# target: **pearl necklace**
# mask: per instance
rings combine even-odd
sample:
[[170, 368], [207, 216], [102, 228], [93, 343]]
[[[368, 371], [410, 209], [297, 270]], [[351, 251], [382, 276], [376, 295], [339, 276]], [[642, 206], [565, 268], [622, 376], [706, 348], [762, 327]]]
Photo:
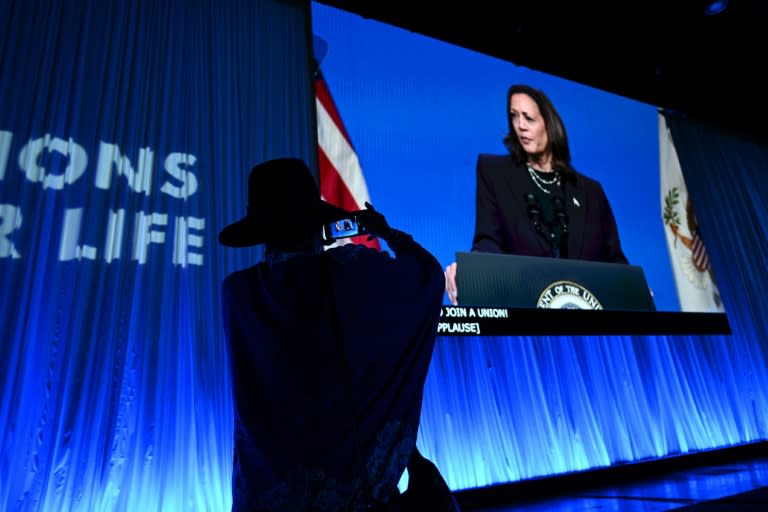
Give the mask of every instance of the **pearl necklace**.
[[551, 191], [545, 188], [545, 186], [551, 186], [556, 184], [558, 188], [561, 184], [561, 179], [560, 174], [556, 171], [553, 172], [554, 176], [551, 180], [548, 181], [541, 177], [533, 168], [530, 163], [526, 163], [526, 167], [532, 180], [537, 187], [543, 192], [547, 194], [551, 194]]

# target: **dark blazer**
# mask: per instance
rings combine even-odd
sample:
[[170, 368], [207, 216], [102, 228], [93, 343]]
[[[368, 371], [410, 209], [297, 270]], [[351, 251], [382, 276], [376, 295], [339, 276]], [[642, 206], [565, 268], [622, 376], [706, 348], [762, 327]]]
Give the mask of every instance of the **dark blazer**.
[[[480, 154], [477, 161], [476, 202], [476, 221], [472, 247], [473, 251], [539, 256], [553, 256], [552, 248], [535, 229], [528, 215], [528, 207], [523, 194], [535, 193], [536, 189], [524, 165], [517, 163], [510, 155], [494, 155]], [[564, 200], [568, 217], [568, 258], [594, 261], [628, 263], [620, 244], [618, 231], [612, 210], [600, 183], [579, 173], [575, 172], [564, 176]]]

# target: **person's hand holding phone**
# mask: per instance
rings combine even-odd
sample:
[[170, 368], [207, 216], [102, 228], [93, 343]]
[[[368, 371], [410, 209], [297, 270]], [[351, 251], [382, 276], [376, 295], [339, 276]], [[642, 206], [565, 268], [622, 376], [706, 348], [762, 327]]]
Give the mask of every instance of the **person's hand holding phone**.
[[386, 239], [387, 235], [391, 233], [392, 229], [387, 222], [384, 216], [373, 207], [369, 202], [365, 202], [366, 209], [357, 212], [359, 221], [369, 234], [369, 241], [376, 237], [382, 238]]

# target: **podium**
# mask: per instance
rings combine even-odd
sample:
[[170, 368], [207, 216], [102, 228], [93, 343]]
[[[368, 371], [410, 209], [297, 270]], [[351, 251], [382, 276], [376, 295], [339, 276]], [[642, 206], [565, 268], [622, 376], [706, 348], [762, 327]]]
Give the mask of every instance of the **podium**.
[[642, 268], [632, 265], [474, 252], [457, 252], [457, 270], [458, 306], [442, 306], [437, 335], [446, 336], [567, 335], [687, 335], [732, 334], [725, 313], [711, 313], [657, 312]]
[[627, 311], [656, 311], [642, 267], [633, 265], [566, 259], [474, 252], [457, 252], [457, 284], [459, 305], [522, 308], [557, 309], [581, 309]]

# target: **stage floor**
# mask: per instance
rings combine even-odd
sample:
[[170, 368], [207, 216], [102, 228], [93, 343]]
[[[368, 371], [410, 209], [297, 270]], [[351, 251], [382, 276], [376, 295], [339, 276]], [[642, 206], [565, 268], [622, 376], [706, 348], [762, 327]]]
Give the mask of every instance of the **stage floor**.
[[590, 511], [613, 512], [656, 512], [673, 510], [679, 512], [755, 512], [768, 510], [768, 456], [762, 452], [755, 457], [705, 465], [653, 475], [642, 476], [604, 486], [596, 484], [580, 490], [570, 487], [564, 492], [559, 491], [554, 480], [550, 497], [527, 497], [524, 487], [520, 487], [517, 498], [509, 493], [502, 498], [485, 499], [496, 503], [479, 504], [481, 494], [477, 493], [470, 499], [457, 493], [463, 512], [510, 512], [514, 511], [537, 512], [575, 512]]

